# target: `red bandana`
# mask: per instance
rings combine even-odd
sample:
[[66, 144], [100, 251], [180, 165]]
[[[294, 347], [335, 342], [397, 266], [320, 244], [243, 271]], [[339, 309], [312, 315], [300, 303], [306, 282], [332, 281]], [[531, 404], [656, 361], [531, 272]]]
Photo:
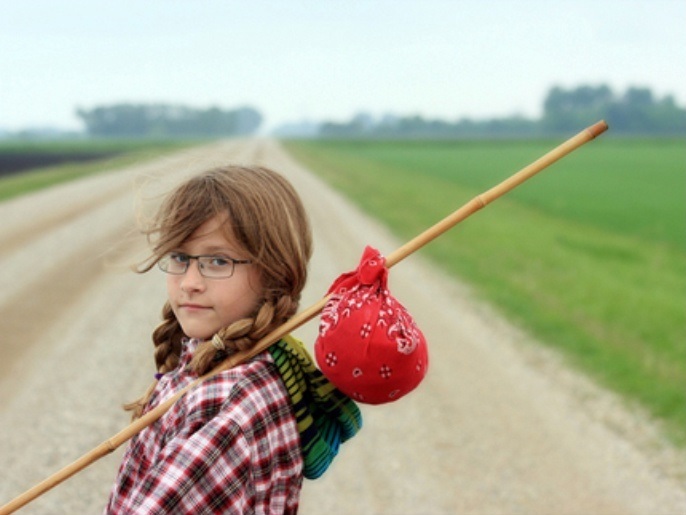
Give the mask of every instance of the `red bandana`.
[[322, 313], [319, 329], [319, 336], [315, 344], [315, 357], [320, 368], [326, 377], [342, 392], [360, 402], [372, 404], [380, 404], [397, 400], [417, 387], [427, 372], [428, 360], [427, 344], [424, 336], [409, 313], [390, 293], [387, 288], [388, 270], [385, 266], [385, 258], [375, 249], [367, 246], [357, 270], [340, 275], [329, 289], [331, 296]]

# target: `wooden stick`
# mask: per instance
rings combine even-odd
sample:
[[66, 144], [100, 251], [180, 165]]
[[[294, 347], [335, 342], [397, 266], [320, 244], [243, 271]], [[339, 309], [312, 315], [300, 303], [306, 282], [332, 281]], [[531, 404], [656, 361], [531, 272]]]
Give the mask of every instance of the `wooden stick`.
[[[326, 296], [305, 310], [299, 313], [256, 343], [250, 350], [234, 354], [220, 365], [197, 379], [149, 412], [133, 422], [118, 433], [78, 459], [0, 508], [0, 515], [10, 514], [77, 473], [102, 457], [112, 452], [139, 432], [159, 419], [180, 397], [206, 379], [247, 360], [262, 352], [274, 343], [297, 328], [303, 325], [321, 312], [330, 297]], [[537, 160], [494, 187], [476, 197], [447, 217], [388, 255], [386, 259], [386, 266], [390, 268], [474, 213], [508, 192], [577, 148], [606, 131], [608, 127], [604, 121], [599, 121], [566, 141]]]

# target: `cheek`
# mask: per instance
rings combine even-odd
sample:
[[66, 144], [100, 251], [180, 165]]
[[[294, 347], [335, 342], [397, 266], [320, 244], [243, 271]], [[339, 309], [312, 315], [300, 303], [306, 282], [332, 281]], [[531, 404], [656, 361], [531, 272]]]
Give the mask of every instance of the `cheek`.
[[248, 276], [247, 284], [248, 294], [253, 298], [253, 303], [256, 307], [264, 300], [265, 292], [264, 284], [262, 280], [261, 276], [256, 270], [251, 270], [251, 272]]
[[166, 278], [166, 287], [168, 296], [171, 300], [180, 289], [179, 285], [179, 281], [178, 277], [167, 273]]
[[248, 272], [247, 277], [247, 281], [249, 288], [256, 294], [254, 295], [262, 296], [264, 292], [264, 283], [262, 279], [261, 273], [255, 268], [251, 267]]
[[224, 298], [241, 317], [253, 316], [263, 299], [264, 294], [261, 282], [257, 274], [246, 274], [240, 280], [232, 284], [234, 288], [232, 294]]

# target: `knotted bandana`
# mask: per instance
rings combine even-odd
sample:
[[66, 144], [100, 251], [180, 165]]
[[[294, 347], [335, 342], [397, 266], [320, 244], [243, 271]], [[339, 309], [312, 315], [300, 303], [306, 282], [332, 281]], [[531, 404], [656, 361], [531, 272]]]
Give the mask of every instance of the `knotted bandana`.
[[319, 329], [319, 336], [315, 344], [315, 355], [318, 365], [329, 380], [345, 394], [360, 402], [378, 404], [394, 401], [416, 388], [426, 374], [428, 365], [428, 351], [425, 338], [408, 311], [390, 293], [387, 286], [388, 270], [385, 266], [385, 258], [375, 249], [367, 246], [357, 270], [341, 275], [329, 289], [330, 297], [322, 313]]

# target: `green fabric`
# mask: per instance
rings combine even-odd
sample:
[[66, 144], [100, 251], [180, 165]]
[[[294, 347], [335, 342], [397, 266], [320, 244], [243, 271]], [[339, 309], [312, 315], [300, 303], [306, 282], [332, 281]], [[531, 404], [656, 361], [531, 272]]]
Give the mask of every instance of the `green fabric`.
[[289, 335], [270, 347], [269, 351], [277, 366], [291, 399], [300, 435], [304, 461], [304, 477], [315, 480], [324, 473], [337, 454], [340, 444], [355, 435], [361, 427], [362, 419], [360, 410], [352, 400], [337, 389], [319, 370], [301, 342]]

